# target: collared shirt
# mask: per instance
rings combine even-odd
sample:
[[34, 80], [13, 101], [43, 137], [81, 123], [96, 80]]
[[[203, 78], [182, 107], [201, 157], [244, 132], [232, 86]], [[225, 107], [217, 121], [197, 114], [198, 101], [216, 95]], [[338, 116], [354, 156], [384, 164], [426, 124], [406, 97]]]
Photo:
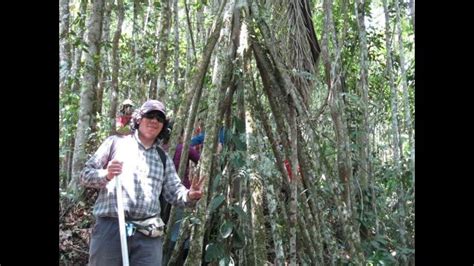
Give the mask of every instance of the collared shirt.
[[150, 148], [146, 149], [138, 138], [138, 129], [134, 134], [126, 136], [112, 136], [107, 138], [101, 145], [93, 156], [86, 162], [85, 167], [81, 173], [81, 183], [87, 187], [100, 188], [98, 197], [94, 206], [93, 213], [96, 217], [118, 217], [116, 196], [115, 191], [115, 179], [110, 182], [106, 180], [108, 162], [114, 159], [117, 159], [123, 162], [122, 174], [115, 178], [121, 178], [125, 217], [129, 219], [141, 219], [153, 216], [160, 213], [160, 204], [159, 197], [162, 192], [165, 199], [172, 205], [183, 206], [193, 204], [188, 199], [187, 195], [188, 191], [182, 184], [176, 172], [173, 162], [166, 153], [166, 172], [163, 172], [163, 164], [156, 148], [156, 141]]

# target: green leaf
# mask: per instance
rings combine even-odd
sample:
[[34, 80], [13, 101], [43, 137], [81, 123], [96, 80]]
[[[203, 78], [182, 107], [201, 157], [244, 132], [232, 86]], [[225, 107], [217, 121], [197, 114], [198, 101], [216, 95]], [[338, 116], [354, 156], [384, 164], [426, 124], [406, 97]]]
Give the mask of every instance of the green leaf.
[[209, 262], [218, 260], [223, 257], [224, 257], [224, 251], [221, 245], [216, 243], [211, 243], [206, 247], [205, 260], [207, 262]]
[[195, 217], [191, 217], [190, 220], [191, 224], [193, 224], [197, 225], [201, 224], [201, 222], [199, 218]]
[[246, 214], [242, 208], [238, 205], [235, 205], [230, 208], [238, 215], [240, 219], [242, 219], [246, 218]]
[[246, 147], [246, 145], [245, 140], [242, 139], [246, 137], [245, 136], [244, 134], [240, 134], [238, 135], [234, 135], [232, 136], [232, 140], [235, 144], [236, 150], [239, 151], [245, 151]]
[[230, 256], [226, 256], [222, 258], [219, 262], [219, 266], [234, 266], [235, 264], [233, 258]]
[[217, 174], [213, 180], [212, 186], [211, 189], [211, 193], [214, 193], [219, 185], [220, 183], [221, 178], [222, 176], [220, 172], [219, 174]]
[[244, 164], [246, 163], [242, 156], [240, 152], [235, 152], [230, 155], [230, 160], [231, 164], [237, 168], [240, 168], [246, 165]]
[[383, 249], [380, 245], [379, 242], [378, 242], [374, 240], [370, 241], [371, 245], [376, 249], [380, 250]]
[[225, 221], [220, 227], [220, 233], [223, 239], [227, 238], [231, 233], [233, 229], [234, 224], [233, 223], [229, 221]]
[[233, 126], [235, 130], [235, 132], [237, 132], [241, 133], [245, 132], [245, 121], [236, 116], [233, 116]]
[[209, 212], [211, 213], [221, 205], [225, 199], [223, 195], [219, 195], [215, 197], [214, 197], [210, 203], [209, 206]]
[[233, 248], [238, 249], [240, 249], [244, 247], [245, 246], [244, 235], [241, 230], [242, 229], [237, 229], [233, 232], [235, 232], [234, 236], [232, 239], [232, 244]]

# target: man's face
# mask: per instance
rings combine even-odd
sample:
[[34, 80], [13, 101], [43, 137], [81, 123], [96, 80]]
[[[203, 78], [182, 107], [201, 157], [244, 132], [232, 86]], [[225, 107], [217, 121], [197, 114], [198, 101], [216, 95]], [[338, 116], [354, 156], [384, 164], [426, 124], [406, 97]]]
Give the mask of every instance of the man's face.
[[157, 111], [151, 111], [146, 113], [142, 116], [142, 117], [139, 124], [139, 131], [142, 135], [145, 138], [149, 140], [154, 140], [159, 134], [163, 128], [164, 124], [164, 116], [161, 112]]

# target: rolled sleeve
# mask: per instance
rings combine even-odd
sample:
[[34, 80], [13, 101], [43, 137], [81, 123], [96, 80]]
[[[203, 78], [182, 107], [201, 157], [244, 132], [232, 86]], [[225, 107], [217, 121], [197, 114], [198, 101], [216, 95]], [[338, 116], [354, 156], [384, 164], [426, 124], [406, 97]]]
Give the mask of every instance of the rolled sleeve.
[[164, 174], [164, 181], [162, 191], [162, 193], [166, 201], [173, 205], [181, 206], [183, 207], [192, 205], [192, 202], [188, 198], [188, 194], [189, 190], [182, 184], [180, 179], [177, 174], [172, 161], [167, 154], [166, 166], [166, 170]]
[[81, 172], [80, 177], [81, 184], [86, 187], [98, 188], [102, 188], [106, 186], [109, 181], [106, 179], [107, 173], [106, 167], [108, 162], [111, 157], [111, 151], [112, 145], [114, 141], [114, 136], [111, 136], [104, 141], [96, 152], [85, 164], [85, 166]]

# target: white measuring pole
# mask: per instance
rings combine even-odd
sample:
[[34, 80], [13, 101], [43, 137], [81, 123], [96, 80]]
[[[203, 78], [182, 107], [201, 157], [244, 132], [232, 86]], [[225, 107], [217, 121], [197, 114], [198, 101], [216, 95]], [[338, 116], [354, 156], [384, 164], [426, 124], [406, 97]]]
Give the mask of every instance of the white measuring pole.
[[120, 176], [115, 176], [116, 184], [116, 197], [117, 201], [119, 226], [120, 234], [121, 249], [123, 266], [129, 266], [128, 250], [127, 246], [127, 242], [125, 229], [125, 223], [124, 210], [123, 203], [122, 188], [121, 181], [119, 177]]

